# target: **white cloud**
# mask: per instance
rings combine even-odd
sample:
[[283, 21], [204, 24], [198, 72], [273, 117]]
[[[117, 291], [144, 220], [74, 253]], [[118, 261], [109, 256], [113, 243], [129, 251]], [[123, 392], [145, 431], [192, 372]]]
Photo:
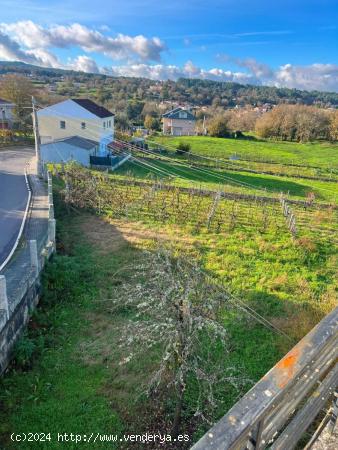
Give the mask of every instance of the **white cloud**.
[[61, 63], [56, 56], [51, 53], [45, 49], [37, 48], [33, 50], [24, 50], [20, 48], [19, 44], [12, 39], [8, 36], [4, 34], [0, 31], [0, 59], [8, 61], [20, 61], [28, 63], [33, 64], [50, 67], [62, 67]]
[[24, 53], [30, 57], [33, 64], [37, 64], [46, 67], [61, 68], [64, 66], [63, 65], [59, 59], [53, 54], [47, 50], [42, 48], [37, 48], [33, 50], [28, 50]]
[[260, 80], [267, 79], [273, 77], [273, 70], [267, 65], [263, 63], [261, 63], [257, 61], [253, 58], [241, 59], [237, 58], [235, 59], [234, 60], [235, 64], [241, 67], [247, 68], [257, 79], [262, 79]]
[[78, 55], [74, 60], [70, 60], [67, 66], [67, 67], [77, 71], [80, 71], [90, 73], [97, 73], [100, 71], [99, 68], [96, 63], [93, 59], [85, 55]]
[[192, 61], [188, 60], [190, 61], [187, 61], [183, 68], [184, 73], [185, 73], [190, 77], [194, 77], [199, 75], [201, 70], [196, 66], [194, 65]]
[[23, 51], [22, 51], [17, 43], [11, 39], [6, 35], [0, 31], [0, 58], [4, 60], [24, 60], [29, 59], [29, 55], [28, 55]]
[[125, 76], [149, 78], [155, 80], [176, 80], [181, 77], [207, 79], [218, 81], [233, 81], [241, 83], [249, 83], [252, 78], [252, 75], [238, 72], [225, 71], [221, 69], [215, 68], [208, 70], [203, 69], [196, 66], [189, 60], [183, 67], [172, 65], [164, 65], [160, 64], [156, 65], [138, 64], [119, 66], [112, 67], [110, 73], [116, 76]]
[[241, 61], [239, 65], [246, 68], [247, 72], [225, 70], [218, 68], [213, 68], [208, 70], [198, 67], [189, 61], [182, 67], [171, 65], [164, 65], [160, 64], [156, 65], [138, 64], [119, 66], [115, 66], [111, 68], [111, 74], [115, 75], [150, 78], [156, 80], [165, 80], [169, 79], [176, 80], [181, 77], [192, 78], [208, 79], [216, 81], [229, 81], [247, 84], [261, 85], [262, 84], [279, 87], [285, 87], [309, 90], [334, 91], [338, 91], [338, 66], [333, 64], [316, 64], [305, 66], [296, 66], [289, 64], [281, 66], [274, 70], [252, 59]]
[[332, 64], [323, 64], [317, 63], [305, 66], [299, 66], [290, 64], [286, 64], [274, 69], [263, 63], [261, 63], [252, 58], [242, 59], [220, 54], [217, 56], [218, 60], [225, 62], [229, 61], [240, 67], [247, 69], [248, 73], [252, 75], [251, 82], [255, 84], [263, 84], [275, 86], [301, 89], [306, 90], [338, 91], [338, 65]]
[[117, 66], [112, 67], [106, 71], [112, 75], [119, 76], [142, 77], [157, 80], [163, 80], [172, 79], [174, 80], [180, 77], [184, 76], [182, 69], [174, 65], [165, 65], [157, 64], [159, 65], [136, 64], [129, 64], [131, 65]]
[[330, 64], [317, 64], [319, 63], [308, 66], [296, 66], [289, 64], [282, 66], [276, 71], [274, 79], [274, 84], [278, 86], [286, 86], [292, 88], [311, 90], [332, 91], [338, 91], [338, 65]]
[[99, 32], [77, 23], [72, 24], [68, 26], [57, 25], [49, 28], [44, 28], [29, 20], [7, 24], [3, 22], [0, 26], [0, 30], [11, 35], [18, 43], [30, 49], [43, 48], [62, 48], [79, 47], [83, 50], [89, 53], [95, 52], [103, 54], [115, 60], [136, 60], [144, 62], [149, 61], [161, 61], [161, 54], [166, 48], [165, 44], [157, 37], [147, 38], [143, 35], [131, 36], [119, 34], [115, 37], [106, 36]]
[[[286, 64], [274, 69], [252, 58], [241, 59], [219, 54], [218, 59], [224, 64], [230, 62], [242, 69], [238, 71], [228, 70], [221, 68], [202, 69], [189, 60], [182, 66], [160, 64], [161, 56], [166, 49], [166, 45], [158, 37], [148, 38], [141, 35], [135, 37], [119, 34], [115, 37], [107, 36], [98, 31], [76, 23], [67, 26], [57, 25], [45, 28], [31, 21], [20, 21], [15, 23], [5, 24], [0, 24], [0, 59], [21, 61], [46, 67], [72, 69], [85, 72], [104, 73], [115, 75], [142, 77], [158, 80], [177, 79], [181, 77], [209, 79], [219, 81], [230, 81], [247, 84], [263, 84], [267, 85], [311, 90], [338, 91], [338, 66], [334, 64], [314, 64], [306, 66], [298, 66], [290, 64]], [[79, 48], [87, 54], [81, 54], [64, 63], [51, 51], [56, 48]], [[119, 63], [109, 69], [98, 67], [95, 58], [88, 56], [89, 53], [104, 55]], [[159, 62], [156, 64], [149, 64], [149, 61]], [[101, 30], [107, 30], [104, 26]]]

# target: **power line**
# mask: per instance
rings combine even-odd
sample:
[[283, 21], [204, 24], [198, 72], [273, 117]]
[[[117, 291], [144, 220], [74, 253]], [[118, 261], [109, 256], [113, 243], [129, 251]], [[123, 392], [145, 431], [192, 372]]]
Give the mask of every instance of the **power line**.
[[[293, 342], [292, 338], [286, 334], [283, 330], [280, 329], [267, 319], [252, 308], [240, 299], [232, 294], [226, 291], [223, 284], [218, 283], [216, 279], [212, 277], [203, 269], [199, 268], [202, 273], [205, 277], [208, 280], [215, 286], [223, 291], [228, 301], [236, 307], [246, 313], [255, 320], [267, 328], [273, 331], [286, 338], [290, 341]], [[191, 262], [187, 261], [191, 268], [194, 266]]]
[[[247, 171], [249, 170], [245, 167], [225, 161], [224, 159], [219, 159], [197, 154], [189, 151], [179, 150], [180, 152], [199, 158], [215, 162], [217, 164], [221, 163], [227, 165], [231, 166], [235, 169], [240, 172], [242, 170]], [[172, 146], [167, 145], [169, 144], [164, 145], [160, 144], [155, 141], [154, 141], [147, 139], [147, 142], [151, 142], [152, 144], [156, 144], [161, 146], [162, 147], [170, 149], [177, 151], [178, 149]], [[278, 177], [280, 175], [269, 174], [256, 170], [252, 169], [248, 169], [250, 170], [250, 172], [257, 174], [266, 176], [266, 175], [270, 176], [274, 176]], [[313, 187], [313, 189], [317, 189], [329, 192], [336, 194], [336, 192], [335, 191], [319, 187]], [[317, 180], [319, 181], [315, 180], [313, 181], [320, 182], [322, 181], [319, 179]], [[294, 178], [291, 176], [289, 176], [289, 178]], [[179, 161], [177, 160], [175, 159], [175, 161]], [[227, 170], [231, 170], [233, 169], [229, 169]]]
[[[249, 184], [244, 182], [240, 182], [230, 177], [223, 176], [206, 170], [207, 169], [201, 169], [189, 166], [183, 163], [180, 163], [181, 166], [185, 166], [190, 170], [194, 170], [202, 174], [208, 174], [223, 181], [231, 181], [236, 184], [246, 187], [249, 187], [253, 189], [261, 190], [265, 190], [264, 188], [260, 188]], [[127, 146], [136, 151], [141, 152], [152, 154], [158, 157], [158, 155], [150, 151], [147, 151], [136, 146], [128, 142], [122, 141], [115, 138], [115, 141]], [[187, 177], [176, 173], [176, 174], [168, 171], [172, 177], [178, 177], [186, 180], [190, 182], [194, 181]], [[101, 127], [97, 125], [89, 124], [89, 129], [94, 129], [102, 131]], [[65, 117], [57, 113], [53, 113], [59, 117], [63, 118]], [[77, 132], [79, 131], [73, 126], [69, 126]], [[163, 158], [166, 160], [172, 161], [171, 158]], [[177, 170], [181, 169], [175, 168]]]
[[[180, 152], [185, 153], [189, 155], [191, 155], [195, 157], [211, 161], [218, 163], [220, 162], [225, 164], [230, 165], [237, 168], [238, 167], [236, 164], [228, 162], [223, 159], [220, 159], [209, 157], [202, 155], [201, 155], [188, 151], [181, 150], [179, 149]], [[175, 151], [179, 150], [176, 147], [168, 145], [169, 144], [164, 145], [160, 144], [155, 141], [154, 141], [147, 139], [147, 143], [148, 142], [155, 144], [160, 145], [166, 149], [171, 149]]]
[[[194, 170], [202, 174], [208, 174], [208, 175], [223, 181], [230, 181], [241, 186], [252, 189], [266, 191], [266, 188], [258, 187], [249, 183], [237, 181], [232, 178], [209, 171], [207, 169], [203, 169], [190, 166], [181, 162], [175, 162], [185, 167], [186, 167], [190, 170]], [[114, 138], [114, 141], [119, 142], [124, 145], [128, 146], [136, 151], [150, 154], [155, 156], [159, 159], [170, 161], [172, 162], [172, 159], [168, 157], [163, 157], [162, 154], [160, 158], [158, 154], [157, 154], [148, 150], [142, 149], [137, 146], [132, 144], [129, 142], [124, 141]], [[191, 182], [195, 181], [184, 176], [177, 174], [172, 173], [171, 175], [173, 176], [182, 178]], [[90, 124], [88, 128], [94, 129], [98, 129], [102, 132], [102, 128], [98, 125]], [[57, 116], [64, 118], [65, 117], [57, 113], [53, 113]], [[213, 160], [212, 158], [204, 157], [202, 158]], [[69, 126], [74, 129], [76, 127]], [[180, 169], [174, 168], [178, 171]], [[276, 191], [270, 191], [275, 192]]]
[[[193, 167], [175, 159], [175, 163], [184, 167], [190, 170], [193, 170], [201, 175], [208, 175], [213, 177], [224, 182], [231, 182], [245, 188], [267, 192], [274, 194], [278, 191], [265, 188], [267, 187], [256, 186], [250, 183], [245, 182], [236, 180], [230, 176], [222, 175], [206, 169]], [[154, 156], [159, 160], [173, 162], [172, 158], [164, 156], [150, 150], [143, 149], [128, 142], [119, 140], [115, 138], [114, 140], [128, 146], [135, 151], [142, 152]], [[217, 159], [200, 155], [194, 154], [196, 153], [184, 152], [194, 155], [194, 156], [208, 160], [219, 162]], [[177, 173], [176, 174], [171, 172], [171, 176], [181, 178], [191, 182], [196, 181], [188, 178]], [[99, 125], [88, 124], [88, 129], [98, 130], [102, 133], [102, 127], [98, 126]], [[335, 191], [319, 187], [313, 187], [313, 189], [317, 189], [329, 192], [335, 194]], [[63, 118], [65, 117], [57, 113], [53, 113], [57, 116]], [[74, 127], [70, 126], [73, 129], [78, 133], [80, 131]], [[256, 172], [262, 175], [267, 175], [260, 172]], [[174, 170], [180, 170], [176, 166]], [[235, 164], [234, 167], [238, 168]], [[149, 141], [153, 143], [155, 141]], [[230, 163], [225, 163], [226, 164], [232, 164]], [[42, 105], [38, 105], [42, 107]]]
[[[150, 167], [154, 170], [161, 172], [164, 176], [168, 176], [174, 178], [180, 178], [184, 179], [188, 181], [192, 181], [189, 178], [173, 173], [166, 169], [161, 168], [161, 169], [148, 163], [146, 163], [142, 162], [143, 165]], [[95, 133], [90, 129], [98, 130], [102, 133], [102, 128], [97, 125], [91, 125], [91, 124], [85, 129], [89, 130], [90, 133]], [[67, 124], [68, 128], [70, 128], [76, 132], [77, 134], [80, 130], [71, 125]], [[119, 141], [115, 139], [116, 142], [120, 142], [128, 147], [135, 147], [128, 143], [123, 141]], [[64, 118], [65, 117], [57, 113], [53, 113], [60, 118]], [[56, 142], [48, 142], [45, 144], [51, 144], [56, 145]], [[64, 160], [61, 156], [59, 152], [58, 151], [59, 156]], [[96, 141], [97, 136], [95, 136], [94, 140]], [[138, 161], [141, 162], [140, 158]], [[89, 139], [91, 138], [86, 138]]]
[[[258, 187], [248, 183], [238, 181], [230, 177], [223, 175], [218, 174], [214, 172], [199, 168], [189, 166], [189, 165], [182, 162], [175, 161], [176, 163], [189, 169], [190, 170], [194, 170], [202, 174], [212, 176], [220, 180], [225, 181], [231, 181], [236, 184], [238, 184], [244, 187], [259, 190], [267, 191], [267, 189], [262, 187]], [[161, 158], [167, 161], [171, 161], [172, 163], [172, 158], [163, 156], [163, 155], [159, 156], [158, 154], [153, 152], [149, 150], [143, 149], [129, 143], [115, 139], [115, 141], [129, 145], [134, 151], [142, 152], [151, 155], [156, 156], [157, 159], [161, 160]], [[270, 191], [271, 193], [275, 193], [275, 191]], [[188, 179], [190, 182], [194, 180]]]

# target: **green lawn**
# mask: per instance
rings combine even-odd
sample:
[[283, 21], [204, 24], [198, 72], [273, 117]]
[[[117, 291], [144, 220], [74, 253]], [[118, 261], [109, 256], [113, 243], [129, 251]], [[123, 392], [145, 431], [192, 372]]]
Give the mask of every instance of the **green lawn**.
[[[129, 325], [138, 314], [122, 307], [111, 313], [107, 299], [113, 301], [119, 285], [126, 283], [132, 289], [146, 282], [142, 273], [136, 278], [132, 268], [148, 257], [143, 249], [153, 248], [158, 236], [149, 237], [149, 231], [154, 226], [142, 228], [146, 237], [144, 242], [132, 245], [123, 238], [123, 227], [128, 226], [127, 235], [140, 232], [140, 224], [132, 223], [111, 225], [96, 217], [84, 214], [60, 218], [58, 209], [58, 254], [48, 266], [44, 278], [44, 293], [39, 306], [32, 319], [28, 330], [18, 344], [15, 353], [15, 361], [11, 369], [0, 381], [0, 441], [2, 450], [53, 450], [65, 448], [107, 449], [107, 443], [63, 443], [57, 441], [58, 433], [72, 433], [87, 436], [92, 433], [111, 434], [157, 432], [167, 433], [173, 406], [169, 398], [162, 416], [158, 417], [159, 411], [154, 409], [154, 403], [141, 395], [156, 366], [158, 358], [156, 349], [141, 349], [139, 355], [126, 365], [119, 364], [126, 354], [119, 346], [120, 330]], [[240, 376], [249, 380], [258, 380], [281, 355], [280, 338], [254, 322], [248, 326], [246, 318], [232, 311], [224, 312], [224, 324], [232, 335], [232, 353], [225, 357], [220, 348], [215, 354], [227, 366], [240, 368]], [[185, 413], [186, 417], [182, 431], [191, 434], [194, 429], [189, 423], [197, 399], [194, 382], [187, 386]], [[225, 382], [218, 393], [221, 400], [217, 414], [222, 415], [237, 399], [239, 392]], [[45, 433], [52, 439], [43, 443], [29, 442], [11, 442], [11, 433]], [[109, 444], [111, 449], [129, 449], [128, 444]], [[207, 429], [205, 425], [195, 431], [201, 433]], [[263, 357], [257, 359], [257, 348]], [[247, 389], [253, 384], [246, 382]]]
[[[139, 311], [124, 307], [121, 285], [142, 294], [141, 300], [147, 300], [147, 273], [141, 266], [159, 245], [164, 246], [174, 254], [194, 259], [214, 278], [222, 281], [227, 289], [268, 319], [290, 336], [292, 343], [259, 324], [251, 317], [226, 304], [221, 316], [231, 344], [229, 354], [216, 347], [210, 353], [221, 360], [225, 368], [235, 368], [243, 378], [255, 382], [301, 337], [333, 306], [336, 274], [336, 252], [331, 232], [335, 218], [334, 211], [306, 211], [302, 208], [295, 208], [299, 232], [297, 239], [292, 240], [278, 205], [255, 204], [251, 202], [222, 200], [208, 230], [206, 225], [212, 199], [181, 196], [176, 209], [177, 194], [157, 193], [151, 196], [142, 188], [113, 183], [108, 195], [102, 197], [107, 203], [102, 205], [102, 216], [95, 216], [79, 210], [68, 215], [62, 203], [56, 202], [58, 253], [47, 267], [43, 283], [44, 291], [40, 305], [34, 315], [29, 328], [16, 350], [16, 362], [0, 383], [0, 432], [1, 450], [62, 449], [65, 445], [54, 440], [57, 433], [142, 433], [153, 430], [167, 432], [174, 408], [170, 398], [159, 409], [141, 393], [158, 363], [158, 348], [137, 348], [136, 342], [134, 359], [122, 365], [126, 353], [120, 343], [121, 334], [137, 320]], [[198, 395], [193, 378], [187, 385], [184, 402], [184, 431], [194, 434], [194, 439], [209, 427], [196, 424], [193, 414]], [[214, 420], [223, 415], [242, 393], [228, 383], [223, 383], [216, 393], [218, 403]], [[53, 443], [12, 443], [9, 436], [12, 432], [51, 432]], [[83, 449], [129, 448], [98, 443], [94, 444], [81, 443]], [[146, 196], [147, 201], [137, 202], [137, 195]], [[77, 449], [79, 444], [68, 444], [66, 448]], [[168, 216], [162, 206], [168, 201]], [[124, 198], [128, 202], [124, 211], [122, 202]], [[247, 381], [245, 390], [253, 384]]]
[[176, 147], [179, 142], [190, 143], [192, 152], [202, 155], [218, 158], [228, 158], [232, 155], [236, 155], [242, 159], [246, 159], [254, 161], [263, 161], [280, 163], [285, 164], [295, 164], [328, 168], [338, 168], [338, 144], [326, 142], [321, 143], [317, 142], [311, 143], [276, 142], [260, 140], [230, 139], [215, 138], [203, 136], [181, 137], [175, 137], [160, 136], [151, 139], [166, 145]]
[[[221, 170], [217, 170], [210, 168], [187, 167], [175, 161], [161, 160], [161, 161], [149, 158], [142, 158], [143, 161], [163, 171], [168, 172], [176, 176], [174, 182], [178, 185], [187, 187], [192, 186], [201, 186], [207, 189], [216, 190], [223, 190], [227, 192], [240, 192], [251, 194], [277, 196], [282, 192], [298, 199], [305, 199], [309, 192], [314, 192], [316, 197], [317, 201], [322, 201], [336, 203], [338, 196], [338, 183], [325, 182], [321, 181], [298, 178], [292, 178], [258, 174], [246, 172]], [[124, 175], [131, 173], [136, 177], [142, 179], [157, 177], [169, 180], [165, 173], [146, 166], [139, 163], [127, 162], [113, 173], [117, 175]]]

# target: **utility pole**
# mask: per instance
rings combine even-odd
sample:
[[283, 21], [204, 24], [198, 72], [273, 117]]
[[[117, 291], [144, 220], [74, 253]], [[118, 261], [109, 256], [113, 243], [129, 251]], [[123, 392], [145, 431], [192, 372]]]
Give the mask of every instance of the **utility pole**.
[[41, 158], [40, 145], [40, 137], [39, 132], [37, 115], [36, 108], [36, 102], [34, 97], [32, 95], [32, 103], [33, 127], [34, 131], [35, 143], [36, 161], [37, 167], [36, 166], [38, 176], [41, 177], [43, 176], [43, 170]]
[[3, 142], [5, 142], [5, 130], [4, 132], [5, 127], [4, 122], [5, 124], [5, 110], [3, 107], [1, 110], [1, 129], [3, 132], [4, 133], [3, 138]]

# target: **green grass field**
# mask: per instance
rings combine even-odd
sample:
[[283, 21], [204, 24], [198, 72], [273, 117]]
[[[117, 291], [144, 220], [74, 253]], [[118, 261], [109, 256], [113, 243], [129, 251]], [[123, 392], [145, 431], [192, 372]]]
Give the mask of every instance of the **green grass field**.
[[[310, 192], [314, 193], [317, 201], [331, 202], [336, 204], [338, 197], [338, 183], [334, 183], [315, 180], [267, 175], [236, 171], [218, 170], [210, 168], [199, 170], [199, 167], [188, 167], [175, 161], [150, 159], [147, 155], [143, 155], [142, 160], [147, 163], [161, 170], [169, 172], [176, 176], [174, 183], [180, 186], [200, 186], [212, 190], [217, 190], [250, 194], [273, 196], [277, 196], [282, 192], [285, 194], [289, 193], [290, 197], [304, 200]], [[136, 177], [142, 179], [157, 177], [168, 181], [170, 177], [161, 172], [140, 163], [127, 162], [113, 173], [121, 176], [131, 173]]]
[[[139, 348], [135, 341], [132, 360], [128, 359], [120, 338], [138, 319], [138, 311], [117, 302], [123, 301], [123, 286], [142, 294], [141, 299], [147, 299], [151, 273], [141, 268], [159, 247], [197, 262], [212, 278], [223, 283], [226, 289], [271, 322], [289, 336], [290, 340], [263, 326], [249, 315], [225, 303], [221, 318], [231, 344], [228, 354], [218, 347], [209, 353], [222, 362], [223, 369], [233, 368], [247, 381], [241, 391], [224, 382], [216, 391], [217, 404], [213, 421], [222, 416], [254, 382], [259, 380], [274, 364], [336, 304], [337, 274], [337, 212], [334, 208], [321, 209], [292, 206], [297, 219], [297, 237], [292, 239], [278, 204], [222, 199], [210, 221], [213, 198], [180, 193], [174, 189], [169, 192], [133, 184], [129, 176], [122, 173], [101, 180], [99, 195], [83, 189], [83, 177], [70, 180], [75, 200], [78, 193], [92, 214], [77, 208], [76, 200], [70, 214], [57, 196], [56, 207], [58, 253], [48, 266], [44, 278], [44, 292], [40, 306], [34, 315], [28, 331], [17, 347], [15, 363], [0, 383], [0, 441], [4, 450], [36, 450], [36, 443], [12, 443], [9, 436], [13, 432], [51, 432], [54, 442], [38, 447], [48, 450], [62, 449], [64, 444], [55, 442], [57, 432], [122, 434], [169, 430], [174, 406], [167, 388], [167, 400], [159, 405], [144, 395], [144, 387], [159, 364], [159, 348]], [[197, 423], [193, 415], [198, 396], [196, 381], [190, 377], [185, 394], [182, 431], [191, 435], [194, 441], [209, 428], [209, 424]], [[82, 444], [83, 449], [129, 449], [128, 444], [108, 447], [106, 443]], [[59, 192], [64, 185], [55, 181], [54, 186]], [[78, 449], [80, 444], [68, 444], [68, 448]], [[97, 210], [100, 197], [100, 216]]]
[[[149, 150], [157, 155], [152, 155], [145, 152], [133, 152], [139, 160], [130, 161], [119, 168], [115, 173], [122, 176], [130, 172], [136, 177], [143, 179], [154, 177], [169, 180], [171, 175], [171, 182], [181, 186], [200, 186], [207, 189], [260, 195], [277, 196], [282, 192], [292, 198], [304, 200], [309, 194], [314, 194], [316, 201], [336, 204], [338, 197], [338, 144], [327, 143], [300, 144], [296, 143], [249, 140], [223, 139], [197, 136], [189, 137], [176, 137], [159, 136], [149, 138]], [[178, 155], [174, 149], [180, 142], [189, 143], [191, 147], [191, 152]], [[239, 154], [239, 148], [242, 152], [240, 156], [246, 160], [229, 160], [230, 155]], [[202, 159], [194, 155], [202, 155], [208, 158], [218, 158], [219, 162], [214, 159]], [[158, 146], [167, 149], [164, 153], [158, 153]], [[310, 165], [316, 163], [316, 168]], [[234, 152], [231, 148], [238, 148]]]
[[228, 158], [233, 155], [236, 155], [242, 159], [246, 159], [252, 161], [263, 161], [284, 164], [297, 164], [305, 166], [312, 166], [338, 169], [338, 143], [320, 142], [310, 143], [276, 142], [260, 140], [230, 139], [213, 138], [204, 136], [180, 137], [173, 137], [159, 136], [152, 139], [164, 145], [176, 147], [179, 142], [190, 143], [192, 152], [202, 155], [218, 158]]

